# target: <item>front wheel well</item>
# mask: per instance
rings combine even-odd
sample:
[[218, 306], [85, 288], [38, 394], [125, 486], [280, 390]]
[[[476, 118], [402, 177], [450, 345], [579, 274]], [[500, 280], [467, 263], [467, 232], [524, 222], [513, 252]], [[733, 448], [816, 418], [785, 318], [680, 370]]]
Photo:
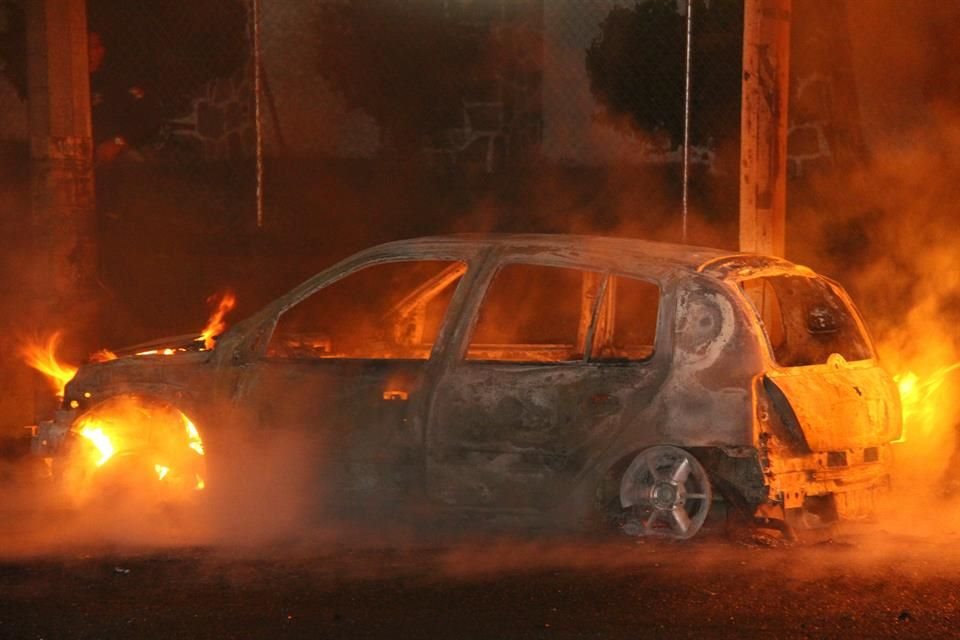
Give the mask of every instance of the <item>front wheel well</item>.
[[199, 429], [177, 405], [167, 400], [137, 393], [122, 393], [99, 399], [73, 416], [69, 429], [70, 445], [60, 464], [62, 480], [74, 494], [81, 498], [103, 492], [108, 485], [126, 488], [136, 486], [138, 491], [166, 496], [190, 493], [205, 486], [206, 468], [204, 445]]

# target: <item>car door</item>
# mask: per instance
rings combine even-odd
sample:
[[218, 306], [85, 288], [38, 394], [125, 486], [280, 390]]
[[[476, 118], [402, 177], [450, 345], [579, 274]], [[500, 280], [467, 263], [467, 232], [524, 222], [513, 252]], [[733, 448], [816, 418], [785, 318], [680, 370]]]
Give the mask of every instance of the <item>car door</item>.
[[418, 412], [429, 391], [427, 375], [446, 330], [448, 313], [467, 268], [465, 262], [447, 259], [406, 258], [365, 264], [334, 277], [280, 315], [261, 356], [245, 367], [234, 400], [248, 410], [268, 449], [271, 442], [288, 442], [292, 456], [284, 473], [304, 473], [313, 491], [327, 497], [328, 503], [368, 510], [372, 499], [387, 505], [423, 485], [422, 431]]
[[624, 415], [642, 411], [665, 376], [665, 359], [654, 358], [660, 291], [654, 283], [584, 269], [516, 262], [502, 265], [491, 279], [481, 300], [475, 295], [464, 311], [465, 339], [436, 385], [427, 432], [427, 492], [440, 503], [470, 507], [545, 508], [558, 502], [625, 424]]

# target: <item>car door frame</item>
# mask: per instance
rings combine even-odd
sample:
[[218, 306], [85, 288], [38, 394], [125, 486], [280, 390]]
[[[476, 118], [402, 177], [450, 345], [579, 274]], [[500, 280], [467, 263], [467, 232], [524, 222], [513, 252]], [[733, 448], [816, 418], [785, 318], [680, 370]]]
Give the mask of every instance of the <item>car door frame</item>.
[[241, 405], [258, 377], [257, 365], [264, 359], [269, 342], [280, 318], [285, 312], [324, 288], [366, 268], [385, 263], [440, 260], [465, 263], [467, 269], [457, 285], [446, 311], [430, 354], [423, 362], [419, 391], [405, 408], [405, 415], [411, 429], [415, 430], [413, 437], [419, 443], [420, 493], [425, 491], [423, 480], [426, 461], [426, 418], [436, 385], [449, 361], [451, 347], [457, 340], [456, 336], [461, 329], [463, 309], [470, 306], [469, 301], [478, 279], [486, 270], [492, 248], [482, 243], [463, 243], [422, 248], [414, 246], [398, 247], [381, 246], [349, 257], [335, 264], [302, 283], [235, 328], [238, 337], [231, 345], [229, 336], [223, 345], [230, 350], [229, 365], [230, 371], [227, 394], [235, 410], [242, 413]]
[[[482, 267], [478, 269], [471, 284], [470, 297], [459, 311], [459, 324], [450, 335], [446, 357], [435, 372], [438, 377], [432, 381], [429, 407], [425, 415], [424, 441], [426, 492], [434, 499], [438, 498], [437, 487], [431, 486], [431, 455], [438, 453], [431, 449], [431, 440], [445, 426], [438, 423], [438, 391], [447, 378], [462, 367], [471, 366], [465, 357], [482, 303], [499, 270], [510, 264], [523, 264], [572, 269], [600, 274], [603, 278], [622, 277], [644, 280], [657, 285], [660, 290], [657, 331], [655, 341], [655, 352], [649, 360], [620, 363], [592, 361], [589, 351], [594, 337], [600, 304], [607, 294], [605, 286], [598, 297], [586, 338], [587, 350], [582, 361], [570, 364], [597, 372], [610, 368], [623, 372], [634, 372], [640, 367], [649, 371], [651, 395], [644, 408], [655, 411], [655, 391], [663, 385], [669, 372], [671, 359], [670, 351], [674, 297], [668, 293], [662, 273], [660, 278], [625, 272], [615, 265], [591, 264], [589, 260], [553, 259], [549, 256], [536, 256], [506, 247], [498, 247], [493, 249]], [[584, 463], [578, 474], [570, 479], [571, 485], [580, 484], [584, 477], [596, 471], [596, 461], [610, 456], [609, 449], [625, 437], [625, 431], [631, 422], [644, 416], [634, 415], [627, 419], [623, 416], [633, 407], [614, 407], [610, 412], [611, 417], [621, 417], [619, 427], [611, 432], [602, 444], [598, 444], [590, 460]], [[440, 498], [444, 506], [473, 508], [477, 506]], [[506, 365], [539, 366], [520, 363], [501, 363]], [[564, 363], [556, 363], [556, 370], [562, 369]], [[657, 427], [651, 420], [650, 433]], [[554, 504], [544, 504], [548, 510]]]

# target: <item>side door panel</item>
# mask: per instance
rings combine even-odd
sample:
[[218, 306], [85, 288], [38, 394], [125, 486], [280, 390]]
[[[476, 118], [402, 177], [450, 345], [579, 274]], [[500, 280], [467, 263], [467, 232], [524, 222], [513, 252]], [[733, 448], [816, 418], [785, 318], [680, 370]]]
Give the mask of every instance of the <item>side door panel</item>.
[[432, 372], [443, 358], [445, 338], [455, 323], [451, 322], [467, 291], [461, 285], [467, 262], [418, 256], [356, 264], [311, 288], [301, 288], [264, 337], [252, 361], [237, 363], [240, 372], [233, 392], [234, 406], [241, 407], [268, 449], [271, 442], [288, 442], [289, 467], [279, 466], [279, 474], [298, 474], [307, 479], [309, 493], [328, 503], [359, 513], [394, 504], [423, 486], [423, 432], [421, 416], [431, 389]]
[[432, 497], [445, 504], [466, 506], [547, 507], [561, 501], [579, 476], [629, 421], [624, 418], [625, 406], [638, 411], [649, 404], [659, 377], [655, 369], [631, 366], [581, 364], [549, 366], [531, 366], [497, 363], [465, 363], [445, 376], [437, 388], [428, 436], [428, 486]]
[[336, 504], [349, 505], [372, 493], [391, 500], [420, 485], [422, 479], [421, 448], [422, 436], [409, 408], [420, 401], [426, 362], [398, 360], [279, 360], [265, 359], [249, 367], [242, 390], [236, 400], [254, 410], [255, 431], [262, 435], [264, 453], [270, 451], [272, 443], [282, 443], [290, 464], [277, 467], [282, 472], [302, 474], [314, 493]]
[[[584, 285], [557, 286], [548, 291], [551, 304], [543, 318], [545, 344], [535, 344], [537, 328], [512, 344], [490, 344], [498, 332], [483, 331], [484, 303], [497, 295], [478, 291], [472, 294], [472, 307], [464, 308], [462, 357], [452, 357], [434, 392], [427, 431], [427, 485], [430, 496], [442, 504], [467, 507], [547, 508], [562, 501], [579, 478], [639, 412], [648, 406], [666, 375], [668, 360], [663, 354], [652, 358], [653, 343], [645, 350], [629, 350], [615, 339], [614, 320], [619, 315], [602, 294], [608, 283], [594, 272], [580, 271]], [[530, 313], [525, 306], [540, 304], [535, 278], [525, 278], [523, 295], [509, 296], [509, 314], [495, 313], [499, 321], [507, 324]], [[575, 297], [590, 308], [564, 312], [563, 296]], [[655, 307], [650, 320], [649, 340], [656, 333], [657, 315]], [[592, 347], [590, 330], [594, 325], [603, 328]], [[573, 344], [558, 344], [557, 335], [566, 335]], [[488, 289], [494, 289], [496, 274], [488, 279]], [[584, 354], [592, 349], [597, 360], [591, 361]], [[511, 332], [501, 328], [501, 341]], [[588, 290], [593, 282], [600, 290]], [[628, 360], [642, 356], [643, 362]], [[557, 316], [567, 318], [560, 325]], [[567, 326], [567, 334], [557, 328]]]

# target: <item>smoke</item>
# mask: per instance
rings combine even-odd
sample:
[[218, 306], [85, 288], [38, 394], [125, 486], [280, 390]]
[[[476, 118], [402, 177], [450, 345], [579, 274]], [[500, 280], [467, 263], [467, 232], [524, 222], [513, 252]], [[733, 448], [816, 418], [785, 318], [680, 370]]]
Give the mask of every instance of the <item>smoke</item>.
[[326, 456], [322, 435], [291, 431], [275, 425], [252, 427], [244, 424], [229, 410], [212, 403], [197, 424], [206, 452], [215, 451], [214, 456], [198, 456], [199, 445], [188, 449], [186, 440], [175, 436], [184, 430], [179, 412], [123, 397], [79, 417], [77, 424], [110, 435], [112, 458], [101, 469], [95, 462], [106, 454], [93, 438], [75, 437], [66, 455], [46, 467], [40, 459], [19, 455], [0, 468], [0, 489], [4, 496], [4, 526], [0, 527], [0, 547], [5, 555], [58, 553], [69, 549], [115, 547], [128, 549], [198, 545], [241, 547], [270, 544], [289, 539], [315, 539], [332, 534], [337, 522], [326, 502], [325, 469], [337, 464]]
[[[105, 270], [120, 308], [108, 333], [130, 342], [148, 338], [159, 324], [195, 328], [203, 311], [199, 301], [227, 278], [257, 283], [240, 292], [241, 304], [260, 304], [285, 286], [357, 248], [398, 237], [448, 231], [537, 231], [589, 233], [679, 241], [679, 177], [673, 164], [647, 165], [636, 159], [659, 141], [598, 110], [579, 77], [580, 90], [557, 115], [558, 101], [548, 101], [546, 151], [560, 160], [493, 179], [481, 163], [433, 182], [426, 175], [314, 162], [284, 173], [283, 159], [276, 159], [263, 260], [244, 262], [246, 248], [225, 241], [244, 228], [218, 190], [190, 183], [128, 180], [104, 223]], [[960, 274], [955, 251], [960, 234], [952, 209], [960, 160], [960, 117], [937, 82], [950, 86], [946, 56], [936, 49], [957, 10], [942, 3], [913, 10], [898, 0], [876, 0], [869, 10], [850, 13], [865, 133], [873, 153], [865, 163], [841, 173], [814, 176], [791, 192], [788, 256], [839, 279], [853, 294], [873, 331], [883, 360], [892, 372], [914, 371], [922, 381], [960, 358], [956, 327], [960, 318]], [[144, 508], [134, 497], [124, 504], [108, 501], [77, 511], [65, 508], [24, 479], [4, 493], [5, 508], [16, 514], [2, 535], [3, 551], [44, 551], [65, 543], [267, 545], [282, 539], [322, 538], [344, 531], [334, 513], [323, 509], [327, 489], [316, 469], [334, 459], [328, 443], [284, 430], [280, 419], [271, 431], [226, 423], [199, 427], [228, 454], [221, 478], [197, 504]], [[948, 496], [960, 473], [954, 460], [958, 373], [952, 373], [932, 400], [938, 411], [932, 423], [908, 424], [906, 442], [897, 445], [896, 498], [885, 507], [885, 525], [894, 529], [921, 520], [932, 534], [960, 523], [960, 509]], [[542, 548], [509, 540], [478, 555], [480, 544], [456, 551], [443, 561], [448, 570], [619, 562], [622, 549], [582, 553], [561, 544]], [[711, 169], [698, 164], [689, 238], [691, 243], [736, 248], [735, 217], [710, 199], [720, 190], [735, 188], [737, 177], [720, 165]], [[555, 75], [567, 66], [582, 71], [583, 43], [564, 48], [548, 42], [546, 74], [554, 89], [568, 87]], [[574, 148], [604, 161], [573, 168], [560, 161]], [[392, 524], [381, 536], [407, 541], [411, 530]], [[6, 472], [10, 477], [43, 472], [32, 468]], [[216, 203], [214, 216], [201, 211], [206, 200]], [[735, 204], [735, 195], [720, 192], [720, 201]], [[381, 525], [385, 516], [372, 512], [370, 522]], [[572, 120], [568, 135], [560, 128]]]
[[960, 235], [952, 205], [957, 195], [956, 176], [960, 166], [960, 110], [949, 64], [959, 12], [953, 5], [924, 5], [923, 10], [887, 0], [871, 4], [871, 11], [851, 10], [850, 29], [865, 135], [871, 151], [865, 162], [812, 177], [803, 188], [792, 191], [788, 236], [788, 256], [835, 277], [851, 291], [872, 330], [883, 364], [901, 380], [916, 380], [912, 393], [905, 394], [905, 441], [896, 444], [892, 499], [881, 507], [884, 526], [937, 536], [960, 524], [960, 503], [955, 499], [960, 481], [960, 457], [957, 453], [957, 427], [960, 423], [960, 373], [949, 368], [960, 360], [957, 325], [960, 320], [960, 272], [955, 251]]

